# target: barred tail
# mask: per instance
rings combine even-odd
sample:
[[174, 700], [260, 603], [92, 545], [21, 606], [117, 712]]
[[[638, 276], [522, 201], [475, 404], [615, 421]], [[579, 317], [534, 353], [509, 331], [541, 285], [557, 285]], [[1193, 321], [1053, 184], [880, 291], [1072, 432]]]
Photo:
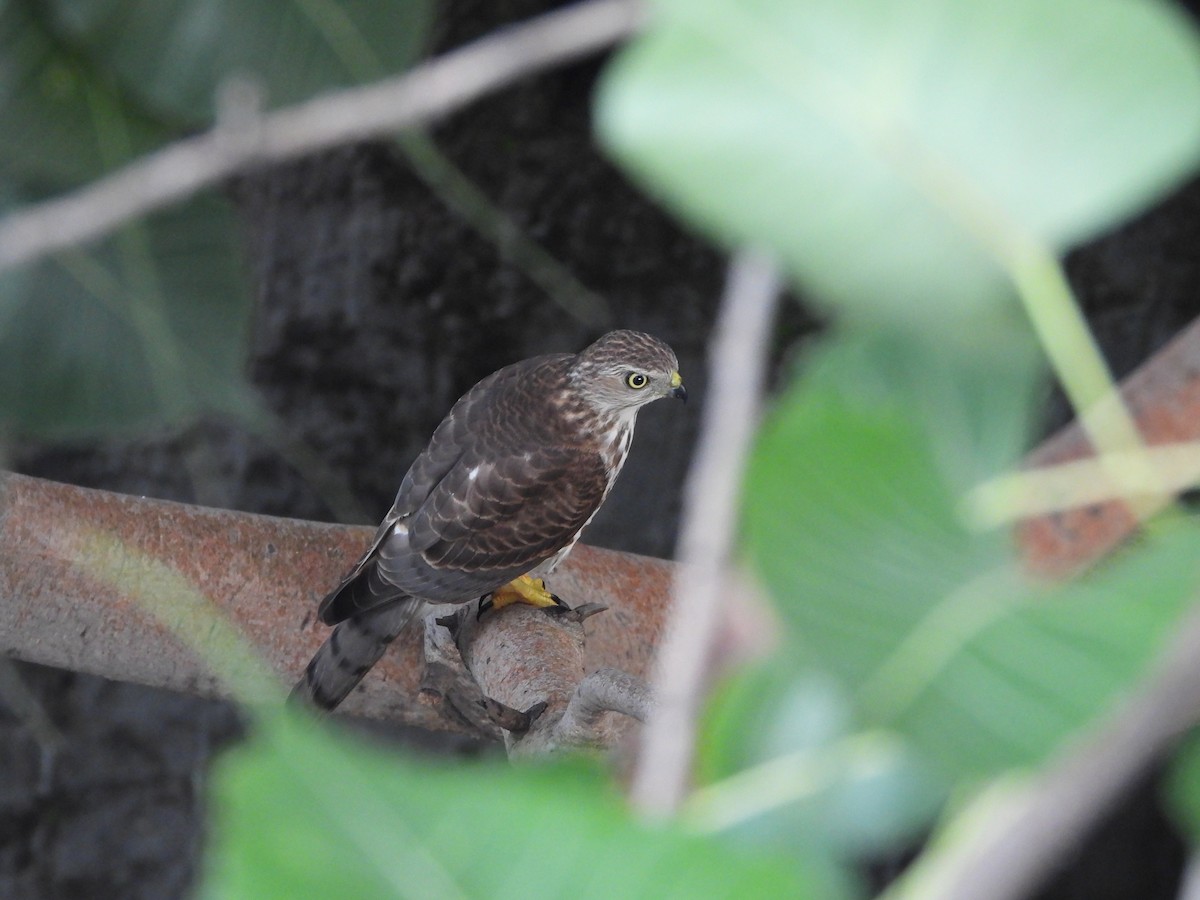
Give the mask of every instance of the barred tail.
[[388, 646], [424, 604], [417, 599], [404, 599], [359, 613], [337, 625], [328, 638], [309, 663], [302, 678], [296, 684], [289, 697], [289, 703], [306, 703], [322, 711], [332, 711], [354, 689], [368, 671], [382, 656]]

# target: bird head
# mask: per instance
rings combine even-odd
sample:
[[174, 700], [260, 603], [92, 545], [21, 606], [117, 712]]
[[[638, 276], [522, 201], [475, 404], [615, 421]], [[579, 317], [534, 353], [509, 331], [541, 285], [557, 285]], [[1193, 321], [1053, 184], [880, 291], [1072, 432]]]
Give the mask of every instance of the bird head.
[[676, 355], [666, 343], [648, 334], [630, 330], [615, 330], [607, 333], [577, 355], [571, 370], [572, 380], [595, 407], [607, 411], [634, 411], [652, 401], [665, 397], [686, 400], [687, 396], [679, 371]]

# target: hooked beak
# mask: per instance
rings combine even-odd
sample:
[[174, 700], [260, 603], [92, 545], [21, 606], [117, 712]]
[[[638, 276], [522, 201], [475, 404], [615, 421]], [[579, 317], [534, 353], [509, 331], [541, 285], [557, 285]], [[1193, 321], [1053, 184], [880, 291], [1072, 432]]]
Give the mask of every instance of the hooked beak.
[[672, 374], [670, 385], [672, 389], [670, 393], [671, 396], [686, 403], [687, 399], [687, 391], [683, 384], [681, 375], [677, 371]]

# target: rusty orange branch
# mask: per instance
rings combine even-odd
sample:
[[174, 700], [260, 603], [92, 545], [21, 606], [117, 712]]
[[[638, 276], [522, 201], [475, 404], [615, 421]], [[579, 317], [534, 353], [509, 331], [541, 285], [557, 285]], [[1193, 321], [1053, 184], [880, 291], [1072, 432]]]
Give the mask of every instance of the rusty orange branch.
[[[175, 568], [242, 630], [285, 684], [295, 679], [329, 631], [311, 621], [316, 602], [357, 557], [374, 531], [370, 528], [331, 525], [206, 508], [82, 488], [6, 473], [0, 480], [0, 654], [23, 660], [210, 696], [224, 694], [223, 684], [130, 596], [91, 575], [95, 532], [107, 533], [132, 551]], [[670, 563], [580, 545], [555, 578], [555, 590], [573, 603], [597, 602], [612, 609], [588, 622], [589, 670], [612, 664], [636, 674], [644, 674], [669, 593]], [[367, 681], [345, 704], [346, 711], [432, 728], [455, 728], [435, 706], [420, 702], [421, 629], [411, 628]]]

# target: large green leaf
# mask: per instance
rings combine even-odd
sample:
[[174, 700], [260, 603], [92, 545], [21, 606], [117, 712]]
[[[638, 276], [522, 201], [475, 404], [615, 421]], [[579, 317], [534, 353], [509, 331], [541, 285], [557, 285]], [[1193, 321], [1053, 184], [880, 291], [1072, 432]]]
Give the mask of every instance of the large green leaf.
[[[1004, 536], [973, 532], [958, 515], [964, 460], [987, 458], [983, 441], [1018, 447], [1029, 405], [1026, 376], [989, 362], [978, 372], [960, 358], [958, 378], [928, 344], [853, 340], [829, 347], [799, 387], [786, 397], [765, 429], [748, 477], [746, 521], [748, 548], [791, 627], [794, 644], [810, 661], [841, 679], [865, 723], [903, 731], [949, 774], [979, 774], [1036, 761], [1101, 710], [1139, 672], [1200, 586], [1200, 533], [1182, 527], [1149, 541], [1069, 588], [1053, 592], [1024, 578]], [[991, 428], [964, 427], [963, 411]], [[930, 397], [938, 397], [946, 416], [931, 415]]]
[[[1190, 526], [1162, 534], [1108, 564], [1078, 584], [1055, 592], [1033, 588], [1016, 579], [1012, 589], [998, 584], [962, 606], [963, 596], [942, 597], [859, 692], [868, 715], [899, 723], [946, 766], [982, 773], [1039, 761], [1062, 740], [1120, 698], [1164, 644], [1195, 599], [1200, 583], [1200, 532]], [[934, 627], [949, 618], [954, 623], [945, 631]]]
[[818, 298], [856, 313], [884, 314], [948, 334], [1006, 314], [1007, 268], [1029, 245], [1060, 249], [1120, 220], [1188, 172], [1200, 154], [1200, 59], [1195, 32], [1179, 12], [1161, 3], [1117, 0], [658, 0], [649, 28], [608, 68], [597, 106], [601, 136], [620, 161], [676, 210], [729, 243], [771, 247]]
[[232, 76], [252, 77], [263, 86], [269, 105], [281, 105], [308, 98], [319, 91], [364, 80], [406, 67], [422, 49], [433, 7], [429, 0], [341, 0], [63, 0], [50, 0], [57, 28], [96, 62], [116, 73], [124, 87], [159, 111], [192, 122], [206, 121], [213, 116], [215, 99], [222, 81]]
[[134, 109], [104, 77], [61, 46], [45, 28], [42, 19], [30, 13], [31, 5], [17, 0], [0, 0], [0, 182], [19, 182], [26, 191], [44, 193], [92, 179], [133, 153], [142, 152], [167, 139], [168, 131]]
[[0, 429], [55, 439], [142, 429], [166, 422], [180, 422], [206, 409], [224, 404], [240, 384], [250, 310], [235, 220], [226, 202], [212, 196], [204, 196], [130, 227], [94, 249], [65, 252], [30, 269], [0, 275]]
[[807, 879], [795, 858], [772, 859], [743, 855], [715, 840], [686, 836], [674, 828], [651, 828], [634, 824], [615, 792], [592, 771], [579, 765], [519, 769], [502, 763], [449, 765], [408, 761], [336, 739], [307, 722], [280, 719], [265, 726], [257, 740], [233, 751], [217, 767], [212, 849], [202, 895], [212, 897], [411, 897], [562, 898], [749, 896], [801, 898], [835, 896], [832, 886]]

